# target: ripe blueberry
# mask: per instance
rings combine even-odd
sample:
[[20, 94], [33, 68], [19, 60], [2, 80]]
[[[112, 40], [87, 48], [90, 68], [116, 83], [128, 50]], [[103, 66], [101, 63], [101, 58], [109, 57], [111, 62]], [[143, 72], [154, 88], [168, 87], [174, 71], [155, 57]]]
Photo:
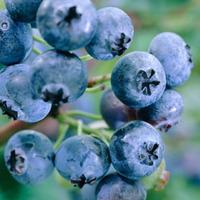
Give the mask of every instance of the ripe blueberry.
[[111, 82], [113, 90], [115, 94], [123, 103], [132, 108], [141, 108], [150, 105], [158, 100], [162, 95], [165, 89], [166, 85], [166, 78], [164, 70], [158, 59], [149, 53], [136, 51], [128, 54], [121, 59], [117, 64], [112, 73]]
[[36, 122], [41, 120], [47, 116], [51, 109], [51, 104], [45, 102], [41, 99], [37, 98], [33, 89], [30, 81], [31, 69], [29, 65], [23, 64], [17, 64], [19, 65], [14, 65], [4, 69], [0, 71], [0, 81], [1, 85], [0, 90], [0, 107], [5, 115], [6, 114], [12, 118], [32, 123]]
[[85, 65], [75, 54], [59, 52], [55, 50], [51, 50], [46, 52], [39, 56], [33, 61], [32, 65], [32, 70], [31, 81], [35, 91], [38, 97], [41, 97], [44, 101], [54, 103], [52, 104], [58, 105], [62, 103], [72, 102], [81, 96], [84, 92], [87, 86], [87, 69]]
[[98, 23], [97, 30], [95, 35], [91, 41], [86, 47], [86, 49], [90, 55], [96, 59], [101, 60], [109, 60], [115, 57], [115, 56], [119, 56], [123, 54], [129, 47], [131, 43], [134, 33], [134, 29], [130, 18], [125, 12], [120, 9], [113, 7], [106, 7], [108, 8], [103, 8], [99, 10], [98, 11]]
[[37, 16], [37, 24], [40, 31], [45, 40], [51, 45], [57, 49], [65, 51], [78, 49], [83, 47], [87, 45], [93, 37], [96, 30], [97, 22], [97, 16], [96, 11], [93, 5], [90, 0], [43, 0], [43, 1], [38, 11]]
[[9, 171], [13, 177], [15, 179], [19, 182], [23, 184], [34, 184], [39, 182], [43, 180], [49, 176], [53, 172], [54, 166], [53, 162], [54, 156], [54, 152], [52, 144], [49, 139], [45, 136], [38, 132], [29, 130], [25, 130], [17, 133], [10, 138], [5, 148], [4, 155], [5, 163]]
[[39, 7], [42, 1], [43, 0], [5, 0], [6, 8], [7, 8], [9, 13], [14, 20], [16, 21], [30, 23], [28, 22], [32, 22], [36, 20], [36, 14]]
[[163, 158], [164, 149], [164, 145], [159, 132], [146, 122], [140, 121], [134, 121], [127, 124], [115, 132], [111, 140], [110, 147], [110, 152], [112, 163], [114, 167], [117, 171], [119, 173], [123, 176], [132, 180], [138, 179], [142, 177], [147, 176], [153, 173], [160, 164]]
[[110, 174], [102, 179], [98, 185], [96, 191], [96, 196], [97, 196], [96, 200], [145, 200], [146, 198], [146, 191], [141, 183], [137, 181], [131, 181], [117, 174]]
[[32, 35], [31, 28], [28, 24], [16, 22], [12, 20], [7, 10], [2, 10], [4, 11], [0, 11], [0, 63], [4, 65], [10, 65], [17, 64], [24, 60], [30, 53], [32, 49]]
[[166, 73], [167, 85], [169, 87], [176, 87], [182, 85], [189, 77], [191, 73], [191, 68], [193, 68], [193, 64], [192, 57], [190, 49], [190, 46], [178, 35], [174, 33], [166, 32], [157, 35], [152, 41], [149, 48], [149, 52], [159, 59], [159, 60], [163, 66]]
[[74, 136], [65, 140], [59, 149], [56, 154], [55, 163], [56, 168], [61, 175], [72, 182], [72, 184], [82, 187], [86, 184], [90, 184], [96, 181], [105, 175], [109, 168], [110, 164], [110, 159], [109, 152], [108, 148], [105, 143], [98, 139], [90, 136]]

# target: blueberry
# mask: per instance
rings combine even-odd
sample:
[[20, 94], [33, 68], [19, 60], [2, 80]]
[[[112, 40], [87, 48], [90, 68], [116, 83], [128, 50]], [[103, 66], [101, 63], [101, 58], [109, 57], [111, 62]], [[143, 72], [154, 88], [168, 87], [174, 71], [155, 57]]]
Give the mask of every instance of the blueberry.
[[162, 95], [165, 89], [166, 85], [166, 78], [164, 70], [157, 58], [150, 54], [145, 52], [141, 52], [137, 51], [138, 52], [133, 52], [128, 54], [121, 59], [117, 64], [112, 73], [111, 82], [113, 90], [115, 94], [123, 103], [132, 108], [141, 108], [150, 105], [158, 100]]
[[98, 185], [96, 191], [96, 196], [97, 196], [96, 200], [145, 200], [147, 195], [146, 192], [146, 191], [141, 183], [137, 181], [131, 181], [117, 174], [110, 174], [102, 179], [100, 183]]
[[6, 7], [12, 18], [16, 21], [25, 22], [27, 23], [32, 22], [36, 20], [36, 14], [39, 7], [42, 1], [43, 0], [5, 0]]
[[[95, 189], [96, 191], [97, 181], [95, 184], [89, 185], [85, 185], [81, 190], [81, 197], [83, 198], [78, 199], [79, 200], [96, 200]], [[77, 200], [77, 199], [75, 199], [73, 200]]]
[[32, 66], [32, 70], [31, 81], [35, 91], [36, 91], [38, 97], [42, 97], [44, 101], [53, 103], [54, 105], [58, 105], [61, 103], [65, 103], [74, 101], [82, 95], [87, 87], [87, 69], [85, 65], [75, 54], [59, 52], [55, 50], [51, 50], [46, 52], [39, 56], [33, 61]]
[[146, 122], [140, 121], [132, 121], [116, 131], [113, 136], [111, 140], [110, 147], [110, 152], [112, 163], [115, 169], [123, 176], [132, 180], [138, 179], [142, 177], [147, 176], [153, 173], [160, 164], [163, 158], [164, 150], [164, 145], [159, 132]]
[[31, 69], [29, 65], [21, 64], [17, 64], [19, 65], [14, 65], [4, 69], [0, 71], [0, 85], [1, 83], [0, 92], [0, 107], [5, 115], [6, 114], [12, 118], [32, 123], [42, 120], [43, 118], [47, 116], [51, 109], [51, 104], [47, 103], [40, 99], [36, 98], [35, 92], [34, 92], [30, 81]]
[[108, 148], [105, 143], [98, 139], [90, 136], [74, 136], [65, 140], [57, 152], [55, 160], [55, 165], [59, 173], [65, 178], [71, 181], [75, 185], [77, 185], [82, 188], [85, 184], [89, 184], [94, 182], [103, 177], [108, 170], [110, 165], [110, 159], [109, 152]]
[[19, 182], [23, 184], [35, 184], [43, 180], [49, 176], [53, 172], [54, 166], [53, 162], [54, 156], [54, 152], [52, 144], [49, 139], [45, 136], [38, 132], [29, 130], [27, 130], [18, 132], [13, 136], [9, 140], [4, 151], [4, 155], [5, 163], [9, 171], [13, 177], [15, 179]]
[[105, 91], [101, 99], [100, 106], [101, 116], [102, 114], [103, 118], [109, 126], [110, 128], [115, 129], [119, 128], [123, 125], [129, 121], [137, 118], [137, 111], [128, 107], [124, 104], [116, 97], [111, 89], [110, 89], [106, 91]]
[[147, 107], [140, 110], [138, 114], [140, 119], [145, 121], [151, 124], [162, 131], [166, 131], [173, 126], [179, 122], [182, 114], [184, 105], [182, 97], [180, 94], [173, 90], [166, 90], [161, 98], [155, 103]]
[[27, 24], [13, 21], [7, 11], [8, 10], [2, 10], [4, 11], [0, 11], [0, 57], [0, 63], [4, 65], [8, 65], [17, 64], [24, 60], [30, 53], [32, 49], [32, 36], [31, 27]]
[[162, 64], [166, 73], [167, 85], [167, 86], [171, 88], [179, 86], [183, 84], [189, 77], [191, 73], [191, 69], [193, 68], [192, 54], [191, 56], [190, 46], [178, 35], [174, 33], [166, 32], [158, 34], [153, 40], [152, 40], [149, 48], [149, 52], [158, 58]]
[[43, 1], [38, 11], [37, 18], [37, 24], [40, 31], [42, 35], [47, 42], [54, 47], [59, 50], [67, 51], [69, 50], [73, 50], [84, 47], [88, 44], [94, 35], [96, 30], [97, 22], [97, 14], [95, 9], [93, 5], [90, 0], [43, 0]]
[[109, 60], [115, 57], [115, 56], [119, 56], [123, 54], [129, 47], [131, 43], [134, 34], [134, 30], [130, 17], [124, 12], [120, 9], [113, 7], [106, 7], [108, 8], [103, 8], [99, 10], [98, 11], [98, 25], [97, 30], [95, 35], [91, 41], [86, 47], [86, 49], [90, 55], [96, 59], [101, 60]]

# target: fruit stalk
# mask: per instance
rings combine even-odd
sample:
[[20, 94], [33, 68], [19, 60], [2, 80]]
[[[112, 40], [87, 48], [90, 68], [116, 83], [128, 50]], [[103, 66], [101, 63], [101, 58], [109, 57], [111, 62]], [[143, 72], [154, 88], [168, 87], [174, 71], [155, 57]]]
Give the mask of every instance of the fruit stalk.
[[91, 88], [97, 85], [101, 84], [105, 82], [110, 81], [111, 77], [111, 74], [108, 74], [104, 75], [98, 76], [91, 78], [88, 82], [88, 88]]

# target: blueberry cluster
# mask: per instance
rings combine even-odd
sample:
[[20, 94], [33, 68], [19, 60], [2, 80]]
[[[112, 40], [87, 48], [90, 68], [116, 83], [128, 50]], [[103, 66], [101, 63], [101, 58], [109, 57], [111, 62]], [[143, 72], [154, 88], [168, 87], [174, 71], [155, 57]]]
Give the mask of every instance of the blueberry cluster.
[[101, 100], [101, 113], [105, 120], [112, 129], [115, 129], [132, 120], [141, 120], [149, 123], [162, 131], [166, 131], [179, 122], [183, 111], [183, 100], [180, 94], [174, 90], [175, 88], [184, 84], [190, 76], [193, 65], [192, 57], [189, 45], [179, 36], [174, 33], [165, 32], [157, 35], [150, 44], [149, 52], [136, 51], [128, 54], [120, 59], [113, 70], [111, 80], [112, 90], [109, 90], [104, 93]]
[[[14, 119], [18, 119], [28, 122], [36, 122], [41, 120], [48, 115], [52, 107], [65, 103], [74, 101], [82, 95], [87, 87], [88, 72], [85, 63], [76, 55], [70, 51], [79, 49], [85, 47], [89, 54], [95, 58], [101, 60], [107, 60], [123, 54], [130, 45], [133, 37], [134, 30], [129, 16], [120, 9], [112, 7], [104, 8], [97, 11], [90, 0], [81, 1], [77, 0], [70, 1], [68, 0], [47, 0], [41, 1], [5, 0], [6, 10], [0, 11], [0, 64], [5, 66], [0, 72], [1, 87], [0, 94], [0, 106], [5, 114], [7, 114]], [[31, 52], [33, 42], [30, 23], [36, 22], [37, 27], [44, 39], [48, 42], [51, 49], [38, 56], [30, 63], [26, 61]], [[22, 67], [22, 63], [27, 64]]]
[[[65, 139], [55, 152], [51, 142], [47, 137], [38, 132], [27, 130], [16, 133], [7, 143], [4, 154], [6, 166], [13, 177], [19, 182], [25, 184], [34, 184], [43, 180], [51, 174], [55, 167], [60, 175], [75, 185], [81, 188], [86, 184], [98, 183], [96, 190], [96, 200], [146, 200], [146, 192], [144, 186], [140, 183], [140, 179], [155, 172], [164, 158], [164, 145], [160, 134], [156, 128], [166, 131], [180, 120], [183, 109], [183, 101], [181, 95], [176, 92], [174, 88], [183, 84], [189, 77], [193, 66], [190, 48], [181, 37], [174, 33], [161, 33], [152, 40], [148, 52], [135, 51], [126, 55], [120, 59], [113, 70], [111, 77], [112, 89], [107, 90], [103, 95], [100, 105], [101, 114], [110, 128], [116, 130], [109, 141], [109, 148], [102, 136], [77, 135]], [[20, 120], [31, 123], [40, 121], [50, 114], [52, 109], [66, 103], [75, 101], [84, 93], [88, 85], [88, 73], [86, 65], [73, 51], [84, 47], [90, 56], [98, 60], [109, 60], [122, 55], [129, 47], [134, 37], [134, 29], [130, 17], [119, 8], [108, 7], [97, 10], [90, 0], [28, 0], [5, 0], [6, 10], [0, 11], [0, 63], [3, 67], [0, 72], [0, 107], [3, 112], [15, 120]], [[43, 38], [42, 42], [47, 44], [50, 49], [39, 55], [31, 62], [26, 62], [32, 50], [33, 42], [30, 23], [35, 24]], [[107, 175], [111, 163], [115, 170], [113, 174]]]

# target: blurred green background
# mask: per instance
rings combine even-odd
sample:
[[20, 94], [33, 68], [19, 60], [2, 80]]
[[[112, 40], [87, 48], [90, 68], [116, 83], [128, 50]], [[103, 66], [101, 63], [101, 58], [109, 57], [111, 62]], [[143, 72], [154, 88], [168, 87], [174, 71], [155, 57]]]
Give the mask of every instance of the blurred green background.
[[[167, 167], [171, 173], [171, 177], [168, 186], [161, 192], [148, 191], [148, 200], [196, 200], [200, 199], [200, 102], [200, 24], [200, 0], [109, 0], [97, 0], [93, 2], [98, 8], [108, 6], [117, 6], [123, 9], [132, 17], [135, 28], [135, 36], [131, 48], [127, 51], [141, 50], [146, 51], [151, 40], [158, 32], [169, 31], [176, 32], [182, 36], [192, 48], [192, 52], [194, 56], [195, 67], [189, 81], [183, 86], [177, 89], [183, 96], [185, 104], [185, 109], [182, 120], [179, 124], [168, 133], [163, 135], [166, 145], [166, 155]], [[18, 184], [8, 175], [3, 163], [2, 152], [0, 158], [0, 200], [47, 200], [45, 199], [54, 200], [58, 199], [61, 200], [80, 200], [79, 191], [70, 187], [62, 187], [55, 179], [55, 175], [51, 177], [46, 181], [39, 185], [35, 186], [22, 186]], [[91, 67], [91, 75], [96, 75], [105, 74], [111, 71], [117, 60], [106, 62], [90, 62]], [[94, 105], [93, 112], [99, 112], [98, 106], [100, 94], [96, 94], [89, 97], [92, 102], [90, 105]], [[3, 126], [9, 120], [5, 117], [0, 117], [0, 126]], [[85, 188], [87, 194], [92, 193], [92, 188]], [[90, 195], [82, 200], [92, 200]], [[88, 101], [85, 101], [82, 105], [88, 107]], [[0, 5], [2, 8], [2, 1], [0, 1]]]

